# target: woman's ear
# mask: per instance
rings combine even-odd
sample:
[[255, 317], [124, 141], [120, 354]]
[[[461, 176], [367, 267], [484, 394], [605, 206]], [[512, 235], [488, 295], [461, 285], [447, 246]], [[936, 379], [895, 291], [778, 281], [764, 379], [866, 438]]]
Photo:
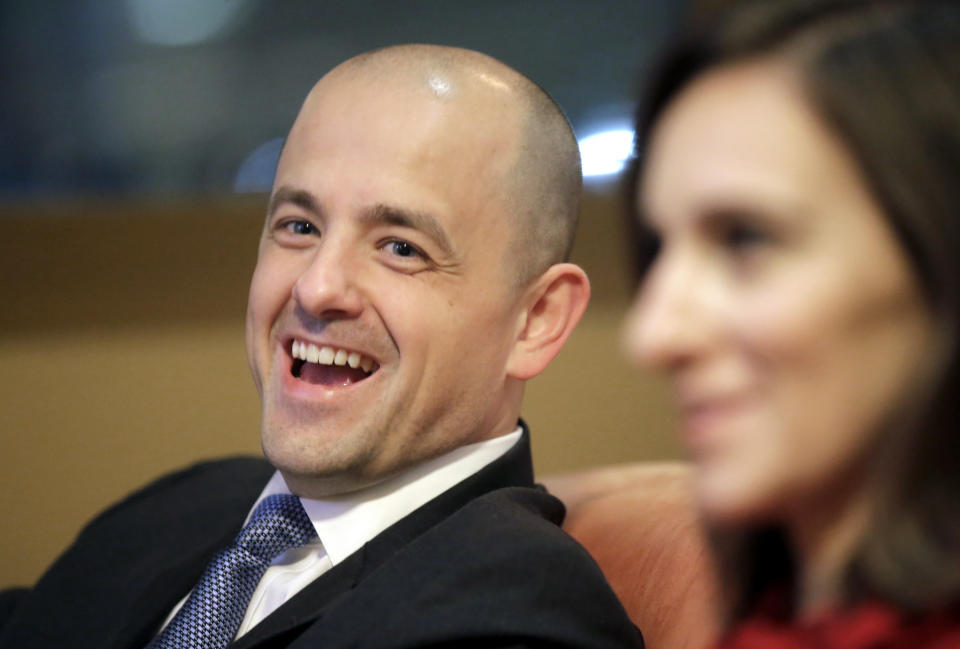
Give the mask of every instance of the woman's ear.
[[507, 364], [507, 375], [519, 380], [528, 380], [542, 372], [562, 348], [586, 309], [590, 296], [590, 284], [586, 273], [578, 266], [568, 263], [554, 264], [530, 285], [527, 290], [528, 296], [515, 343]]

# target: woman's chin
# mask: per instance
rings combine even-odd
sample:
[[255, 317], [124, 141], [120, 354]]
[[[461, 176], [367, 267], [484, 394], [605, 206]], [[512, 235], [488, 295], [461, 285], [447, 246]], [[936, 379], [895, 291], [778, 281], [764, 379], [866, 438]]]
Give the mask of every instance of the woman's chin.
[[716, 528], [737, 527], [775, 518], [775, 508], [763, 491], [752, 486], [742, 473], [726, 472], [715, 469], [697, 467], [696, 494], [699, 511], [706, 522]]

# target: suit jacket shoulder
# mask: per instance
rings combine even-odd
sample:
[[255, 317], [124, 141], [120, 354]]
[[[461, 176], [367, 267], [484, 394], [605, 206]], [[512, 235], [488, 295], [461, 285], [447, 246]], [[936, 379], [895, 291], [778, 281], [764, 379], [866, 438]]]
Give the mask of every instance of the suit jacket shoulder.
[[557, 526], [563, 516], [563, 505], [541, 489], [516, 487], [497, 490], [475, 499], [403, 547], [354, 585], [349, 595], [333, 601], [315, 620], [275, 645], [269, 642], [255, 646], [299, 648], [362, 647], [372, 649], [394, 649], [404, 647], [643, 647], [640, 636], [589, 554]]
[[59, 558], [29, 592], [19, 594], [0, 633], [0, 648], [69, 647], [73, 648], [126, 646], [132, 637], [149, 639], [172, 606], [190, 589], [215, 551], [233, 537], [274, 469], [264, 460], [251, 458], [236, 458], [200, 463], [157, 480], [104, 511], [84, 527], [71, 547]]

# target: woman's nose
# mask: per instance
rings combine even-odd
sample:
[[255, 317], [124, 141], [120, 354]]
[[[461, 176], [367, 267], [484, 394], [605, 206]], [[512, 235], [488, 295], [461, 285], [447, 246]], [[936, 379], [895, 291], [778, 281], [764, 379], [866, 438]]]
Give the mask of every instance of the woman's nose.
[[657, 370], [668, 370], [691, 358], [703, 350], [708, 341], [716, 314], [711, 313], [708, 293], [713, 290], [714, 282], [706, 275], [703, 262], [685, 253], [663, 257], [656, 261], [643, 279], [626, 319], [623, 333], [624, 345], [633, 363]]

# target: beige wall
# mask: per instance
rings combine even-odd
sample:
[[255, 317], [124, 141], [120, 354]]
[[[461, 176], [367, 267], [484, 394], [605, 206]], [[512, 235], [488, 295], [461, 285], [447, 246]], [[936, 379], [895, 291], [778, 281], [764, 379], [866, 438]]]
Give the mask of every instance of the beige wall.
[[[0, 205], [0, 394], [0, 434], [3, 438], [0, 504], [5, 520], [0, 541], [0, 586], [32, 583], [92, 515], [146, 481], [197, 459], [240, 453], [259, 453], [258, 401], [247, 372], [243, 342], [243, 312], [265, 200], [259, 197], [177, 202], [88, 203], [77, 205]], [[629, 291], [619, 215], [613, 201], [588, 194], [575, 257], [594, 279], [594, 299], [584, 321], [553, 365], [529, 385], [523, 414], [533, 429], [537, 471], [547, 473], [604, 463], [678, 456], [659, 383], [633, 372], [622, 359], [617, 342], [619, 322]]]

